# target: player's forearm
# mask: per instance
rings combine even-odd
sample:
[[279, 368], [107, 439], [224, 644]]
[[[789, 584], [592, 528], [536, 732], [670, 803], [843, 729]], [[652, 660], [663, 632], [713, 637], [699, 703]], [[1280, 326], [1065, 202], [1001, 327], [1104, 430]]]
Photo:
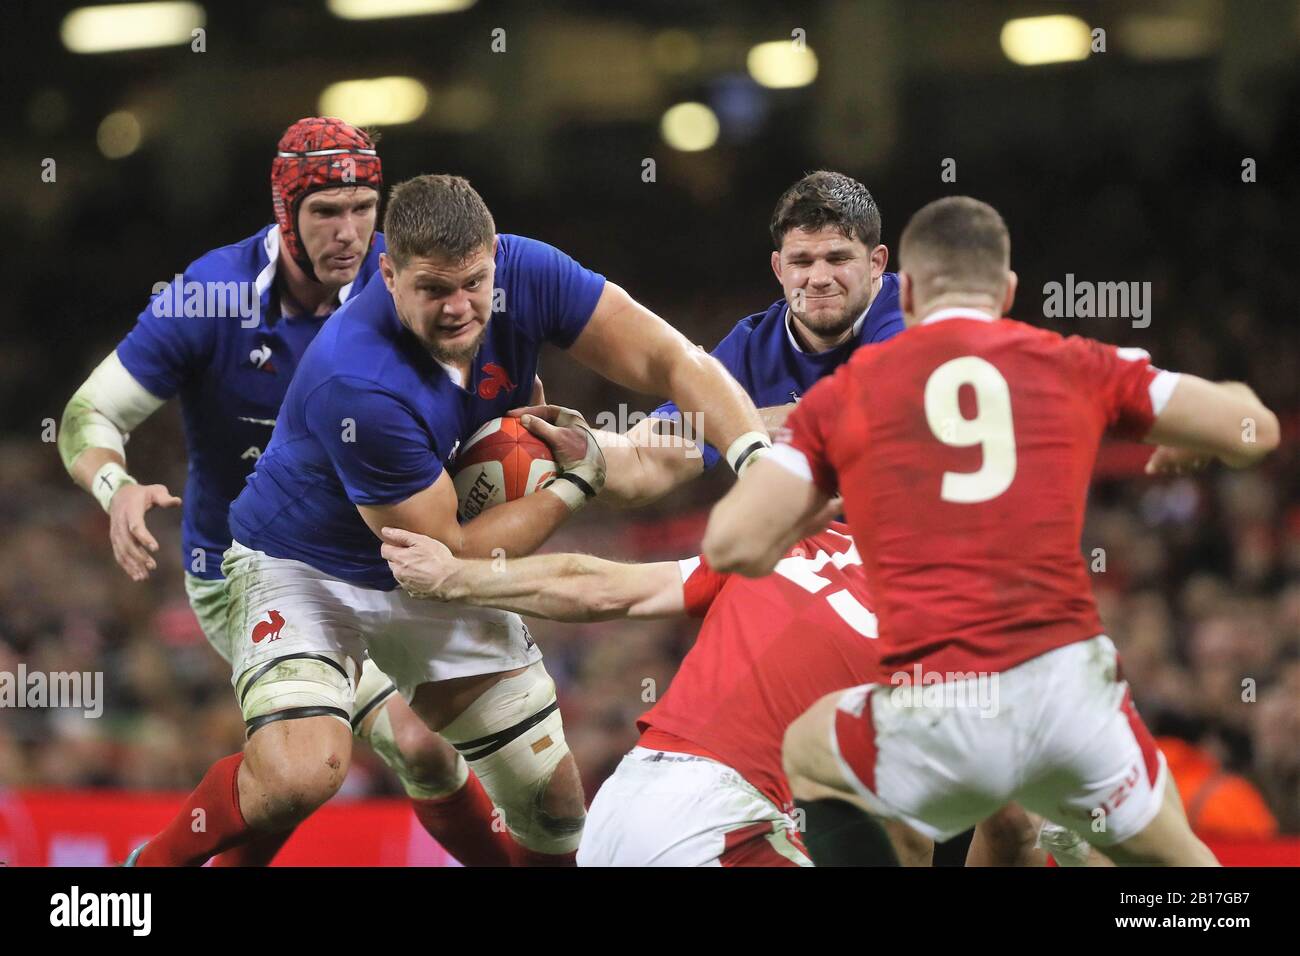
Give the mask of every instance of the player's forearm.
[[533, 556], [504, 561], [462, 560], [433, 595], [438, 599], [494, 608], [558, 621], [577, 622], [604, 620], [626, 616], [633, 596], [619, 594], [616, 582], [619, 565], [586, 555], [558, 554]]
[[1248, 386], [1237, 382], [1213, 383], [1185, 373], [1180, 378], [1147, 437], [1148, 441], [1216, 457], [1230, 467], [1241, 468], [1254, 464], [1276, 448], [1280, 439], [1280, 427], [1276, 416], [1262, 403]]
[[113, 351], [99, 365], [73, 395], [65, 407], [58, 434], [58, 449], [65, 468], [81, 487], [90, 491], [96, 474], [108, 463], [125, 467], [125, 442], [129, 433], [162, 405], [163, 401], [150, 394], [122, 365]]
[[668, 369], [667, 385], [669, 396], [682, 412], [687, 425], [700, 433], [690, 435], [696, 441], [707, 441], [725, 455], [737, 440], [750, 433], [768, 434], [762, 419], [750, 398], [718, 360], [699, 349], [688, 349], [677, 354]]
[[656, 419], [645, 419], [624, 434], [602, 431], [594, 432], [605, 456], [607, 467], [606, 484], [601, 496], [605, 503], [622, 508], [640, 507], [658, 499], [700, 474], [703, 468], [703, 455], [695, 444], [676, 435], [659, 432], [655, 427]]
[[1267, 408], [1249, 386], [1241, 382], [1220, 382], [1220, 388], [1243, 403], [1243, 413], [1240, 420], [1240, 441], [1232, 452], [1222, 453], [1218, 456], [1228, 467], [1239, 468], [1249, 467], [1277, 448], [1280, 442], [1280, 424], [1275, 414]]
[[121, 455], [114, 451], [104, 448], [93, 447], [87, 448], [78, 455], [69, 471], [72, 478], [79, 487], [88, 492], [92, 492], [92, 485], [95, 475], [105, 464], [115, 463], [125, 468], [125, 460]]
[[547, 539], [572, 513], [566, 503], [555, 494], [543, 489], [533, 494], [492, 507], [460, 527], [459, 540], [445, 541], [458, 558], [475, 558], [519, 557], [530, 554], [543, 544]]

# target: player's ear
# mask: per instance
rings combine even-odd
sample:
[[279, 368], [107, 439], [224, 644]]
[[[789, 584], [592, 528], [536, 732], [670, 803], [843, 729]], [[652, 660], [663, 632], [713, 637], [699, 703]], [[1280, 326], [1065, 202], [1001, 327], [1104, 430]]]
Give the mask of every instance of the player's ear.
[[385, 252], [380, 252], [379, 265], [381, 275], [386, 286], [391, 294], [394, 290], [396, 282], [395, 277], [395, 265], [391, 257]]
[[873, 280], [879, 278], [884, 272], [889, 260], [889, 255], [887, 247], [883, 244], [879, 244], [870, 252], [871, 266], [871, 272]]
[[778, 283], [782, 283], [782, 274], [780, 264], [780, 252], [778, 250], [771, 253], [771, 266]]
[[1009, 271], [1006, 291], [1002, 308], [1001, 315], [1005, 316], [1010, 314], [1011, 309], [1018, 283], [1018, 275], [1013, 271]]
[[909, 325], [914, 316], [913, 286], [911, 278], [908, 273], [900, 271], [897, 275], [899, 287], [898, 291], [899, 307]]

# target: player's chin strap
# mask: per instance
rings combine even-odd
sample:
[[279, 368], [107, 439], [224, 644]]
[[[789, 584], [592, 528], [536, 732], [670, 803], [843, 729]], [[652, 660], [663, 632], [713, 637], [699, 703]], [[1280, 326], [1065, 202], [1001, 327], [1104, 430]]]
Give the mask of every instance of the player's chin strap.
[[583, 457], [572, 462], [557, 462], [560, 472], [540, 487], [559, 497], [574, 513], [599, 494], [605, 482], [606, 474], [606, 462], [597, 440], [580, 413], [571, 409], [561, 409], [554, 424], [559, 428], [578, 427], [586, 435], [586, 448]]
[[737, 476], [741, 477], [746, 469], [768, 452], [772, 446], [771, 440], [766, 434], [752, 430], [742, 435], [733, 442], [726, 451], [725, 458]]

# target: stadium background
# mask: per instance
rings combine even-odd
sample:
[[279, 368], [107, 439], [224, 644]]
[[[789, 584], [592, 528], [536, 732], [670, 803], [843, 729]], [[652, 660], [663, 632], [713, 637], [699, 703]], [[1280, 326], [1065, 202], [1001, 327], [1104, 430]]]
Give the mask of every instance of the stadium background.
[[[387, 182], [437, 170], [469, 176], [504, 230], [545, 239], [606, 275], [709, 348], [741, 317], [764, 308], [781, 294], [769, 270], [768, 216], [780, 191], [809, 169], [829, 167], [860, 177], [877, 196], [891, 253], [909, 213], [937, 195], [966, 192], [996, 204], [1009, 223], [1021, 286], [1015, 317], [1151, 351], [1160, 366], [1248, 381], [1283, 420], [1284, 447], [1257, 471], [1153, 482], [1141, 477], [1142, 448], [1108, 445], [1093, 489], [1083, 551], [1106, 551], [1093, 583], [1142, 713], [1166, 743], [1198, 828], [1213, 840], [1300, 834], [1300, 334], [1300, 282], [1294, 224], [1300, 209], [1300, 5], [1290, 0], [969, 4], [878, 0], [808, 2], [480, 2], [453, 14], [350, 21], [330, 11], [342, 1], [204, 3], [204, 52], [193, 51], [188, 25], [176, 45], [122, 52], [75, 53], [76, 32], [60, 37], [70, 3], [6, 6], [0, 187], [11, 226], [0, 315], [0, 670], [103, 671], [106, 709], [96, 721], [62, 710], [0, 710], [0, 861], [106, 862], [161, 822], [212, 761], [239, 748], [243, 732], [224, 666], [205, 644], [183, 595], [176, 511], [149, 516], [164, 559], [148, 584], [131, 584], [112, 561], [105, 515], [64, 474], [48, 428], [75, 387], [129, 328], [151, 289], [205, 250], [249, 235], [271, 219], [267, 173], [275, 137], [293, 119], [325, 110], [378, 125]], [[590, 796], [635, 738], [633, 723], [651, 692], [663, 694], [696, 629], [670, 623], [536, 627], [561, 693], [566, 730]], [[317, 832], [304, 827], [285, 859], [439, 862], [437, 849], [420, 846], [403, 805], [354, 802], [399, 792], [379, 761], [358, 750], [348, 782]], [[635, 561], [690, 555], [726, 477], [717, 473], [640, 512], [590, 507], [547, 545]], [[1120, 319], [1044, 319], [1042, 286], [1070, 275], [1086, 280], [1151, 282], [1154, 296], [1149, 328]], [[552, 353], [542, 365], [550, 398], [595, 416], [650, 410], [657, 397], [628, 395]], [[183, 494], [185, 451], [175, 402], [132, 437], [130, 471]], [[419, 82], [397, 85], [322, 104], [322, 92], [335, 81], [397, 76]], [[1239, 844], [1231, 860], [1300, 862], [1294, 843]], [[1051, 14], [1078, 18], [1017, 46], [1007, 21]], [[1086, 54], [1093, 28], [1104, 29], [1106, 51], [1037, 66], [1012, 59]], [[683, 102], [705, 104], [717, 122], [716, 142], [699, 149], [711, 130], [699, 110], [665, 114]], [[941, 180], [944, 160], [955, 160], [956, 182]], [[56, 160], [55, 182], [41, 179], [46, 158]]]

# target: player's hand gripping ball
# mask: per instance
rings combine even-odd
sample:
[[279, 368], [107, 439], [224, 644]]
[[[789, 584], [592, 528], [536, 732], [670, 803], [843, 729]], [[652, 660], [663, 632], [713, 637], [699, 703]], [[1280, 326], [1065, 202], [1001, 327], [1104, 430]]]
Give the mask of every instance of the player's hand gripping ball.
[[462, 521], [469, 521], [487, 508], [531, 494], [556, 474], [557, 468], [553, 454], [546, 444], [526, 429], [518, 418], [504, 417], [489, 421], [474, 433], [459, 449], [452, 474], [459, 501], [459, 516]]

